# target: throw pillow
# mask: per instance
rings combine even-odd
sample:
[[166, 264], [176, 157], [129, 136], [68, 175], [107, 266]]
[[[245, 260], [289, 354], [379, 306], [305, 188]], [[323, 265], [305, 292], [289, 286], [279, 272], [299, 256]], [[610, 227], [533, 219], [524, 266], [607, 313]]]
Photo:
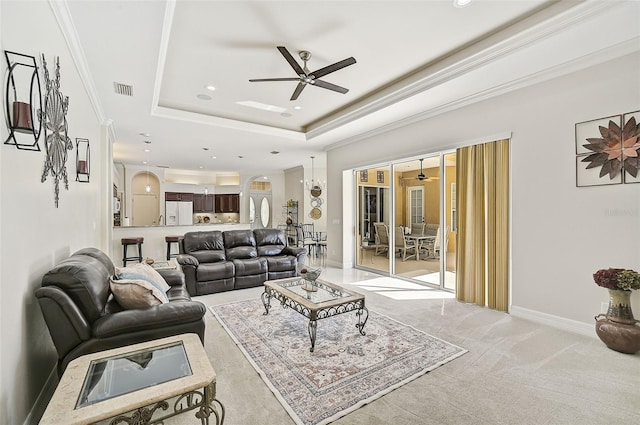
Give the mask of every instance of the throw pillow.
[[125, 309], [145, 309], [157, 305], [169, 302], [166, 294], [148, 281], [141, 279], [121, 279], [111, 278], [110, 284], [110, 288], [117, 302]]
[[125, 279], [146, 280], [165, 294], [170, 288], [170, 287], [158, 272], [150, 266], [144, 263], [137, 263], [128, 267], [116, 268], [115, 275], [117, 279]]

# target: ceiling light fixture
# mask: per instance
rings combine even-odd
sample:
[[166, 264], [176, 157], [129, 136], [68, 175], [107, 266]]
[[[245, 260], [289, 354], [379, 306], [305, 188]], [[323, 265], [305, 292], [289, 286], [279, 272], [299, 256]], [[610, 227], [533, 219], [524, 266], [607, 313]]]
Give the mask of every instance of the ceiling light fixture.
[[217, 157], [215, 156], [211, 156], [211, 159], [217, 159]]
[[216, 89], [216, 87], [212, 85], [209, 85], [205, 86], [206, 89], [210, 91], [215, 91]]
[[145, 187], [145, 191], [146, 193], [150, 193], [151, 191], [151, 187], [149, 179], [149, 166], [148, 161], [144, 161], [144, 162], [146, 165], [147, 170], [146, 171], [146, 179], [147, 181]]
[[321, 191], [325, 186], [326, 185], [319, 180], [317, 182], [314, 178], [314, 160], [315, 156], [311, 156], [312, 165], [312, 169], [311, 172], [312, 178], [310, 182], [308, 180], [306, 186], [308, 190], [313, 191], [319, 193], [321, 193]]
[[454, 7], [460, 8], [468, 6], [471, 2], [473, 0], [453, 0], [453, 3]]

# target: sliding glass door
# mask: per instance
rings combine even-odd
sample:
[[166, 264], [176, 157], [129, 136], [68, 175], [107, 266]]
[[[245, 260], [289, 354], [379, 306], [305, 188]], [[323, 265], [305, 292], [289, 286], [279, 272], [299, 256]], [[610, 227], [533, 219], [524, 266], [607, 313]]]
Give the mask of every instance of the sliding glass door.
[[355, 246], [356, 250], [356, 263], [364, 268], [368, 268], [387, 273], [389, 272], [388, 254], [389, 250], [387, 229], [390, 222], [389, 218], [390, 192], [389, 167], [364, 169], [356, 172], [356, 198], [357, 226]]
[[357, 213], [356, 251], [357, 267], [372, 269], [414, 281], [423, 284], [455, 291], [455, 234], [456, 230], [455, 167], [455, 153], [443, 153], [393, 162], [387, 166], [355, 171]]

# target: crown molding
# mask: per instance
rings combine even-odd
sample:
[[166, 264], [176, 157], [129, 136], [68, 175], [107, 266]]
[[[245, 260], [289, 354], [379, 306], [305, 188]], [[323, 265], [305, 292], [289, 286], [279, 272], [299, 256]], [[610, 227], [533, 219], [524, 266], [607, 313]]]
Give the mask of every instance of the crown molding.
[[473, 53], [474, 46], [459, 52], [439, 63], [422, 71], [416, 82], [378, 94], [379, 98], [359, 107], [325, 123], [319, 125], [306, 132], [306, 138], [310, 140], [402, 101], [474, 71], [503, 58], [519, 50], [529, 47], [558, 33], [564, 31], [569, 27], [590, 18], [604, 10], [609, 10], [613, 7], [617, 7], [625, 2], [613, 4], [596, 0], [590, 0], [573, 7], [568, 10], [551, 17], [542, 23], [521, 31], [478, 51]]
[[82, 82], [98, 120], [102, 124], [107, 124], [107, 120], [92, 77], [87, 62], [78, 34], [66, 1], [49, 0], [49, 4], [60, 28]]
[[326, 146], [326, 152], [346, 145], [400, 128], [482, 101], [555, 78], [639, 51], [640, 51], [640, 36], [586, 55], [509, 82], [466, 96], [390, 123], [344, 139]]

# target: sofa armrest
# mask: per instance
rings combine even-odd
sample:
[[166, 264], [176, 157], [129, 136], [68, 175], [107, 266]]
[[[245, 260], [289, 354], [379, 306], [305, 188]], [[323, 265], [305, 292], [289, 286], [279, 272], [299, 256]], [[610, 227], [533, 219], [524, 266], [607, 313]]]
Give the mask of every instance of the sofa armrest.
[[303, 253], [306, 253], [306, 249], [303, 247], [297, 247], [287, 246], [282, 250], [282, 254], [287, 255], [298, 256]]
[[206, 312], [206, 307], [202, 303], [195, 301], [190, 301], [182, 302], [178, 301], [158, 305], [145, 309], [138, 309], [126, 310], [103, 317], [94, 322], [93, 331], [94, 336], [98, 338], [103, 338], [146, 330], [163, 328], [196, 321], [200, 320]]
[[167, 283], [168, 285], [173, 286], [181, 286], [185, 285], [185, 279], [184, 274], [181, 270], [164, 269], [160, 269], [162, 270], [157, 270]]
[[176, 256], [176, 258], [177, 262], [182, 266], [192, 266], [197, 267], [199, 266], [199, 262], [196, 257], [193, 256], [188, 254], [180, 254]]
[[69, 351], [82, 342], [91, 338], [91, 329], [85, 318], [76, 305], [66, 293], [58, 287], [52, 286], [38, 288], [35, 292], [36, 296], [46, 323], [59, 356], [59, 358], [63, 358]]

